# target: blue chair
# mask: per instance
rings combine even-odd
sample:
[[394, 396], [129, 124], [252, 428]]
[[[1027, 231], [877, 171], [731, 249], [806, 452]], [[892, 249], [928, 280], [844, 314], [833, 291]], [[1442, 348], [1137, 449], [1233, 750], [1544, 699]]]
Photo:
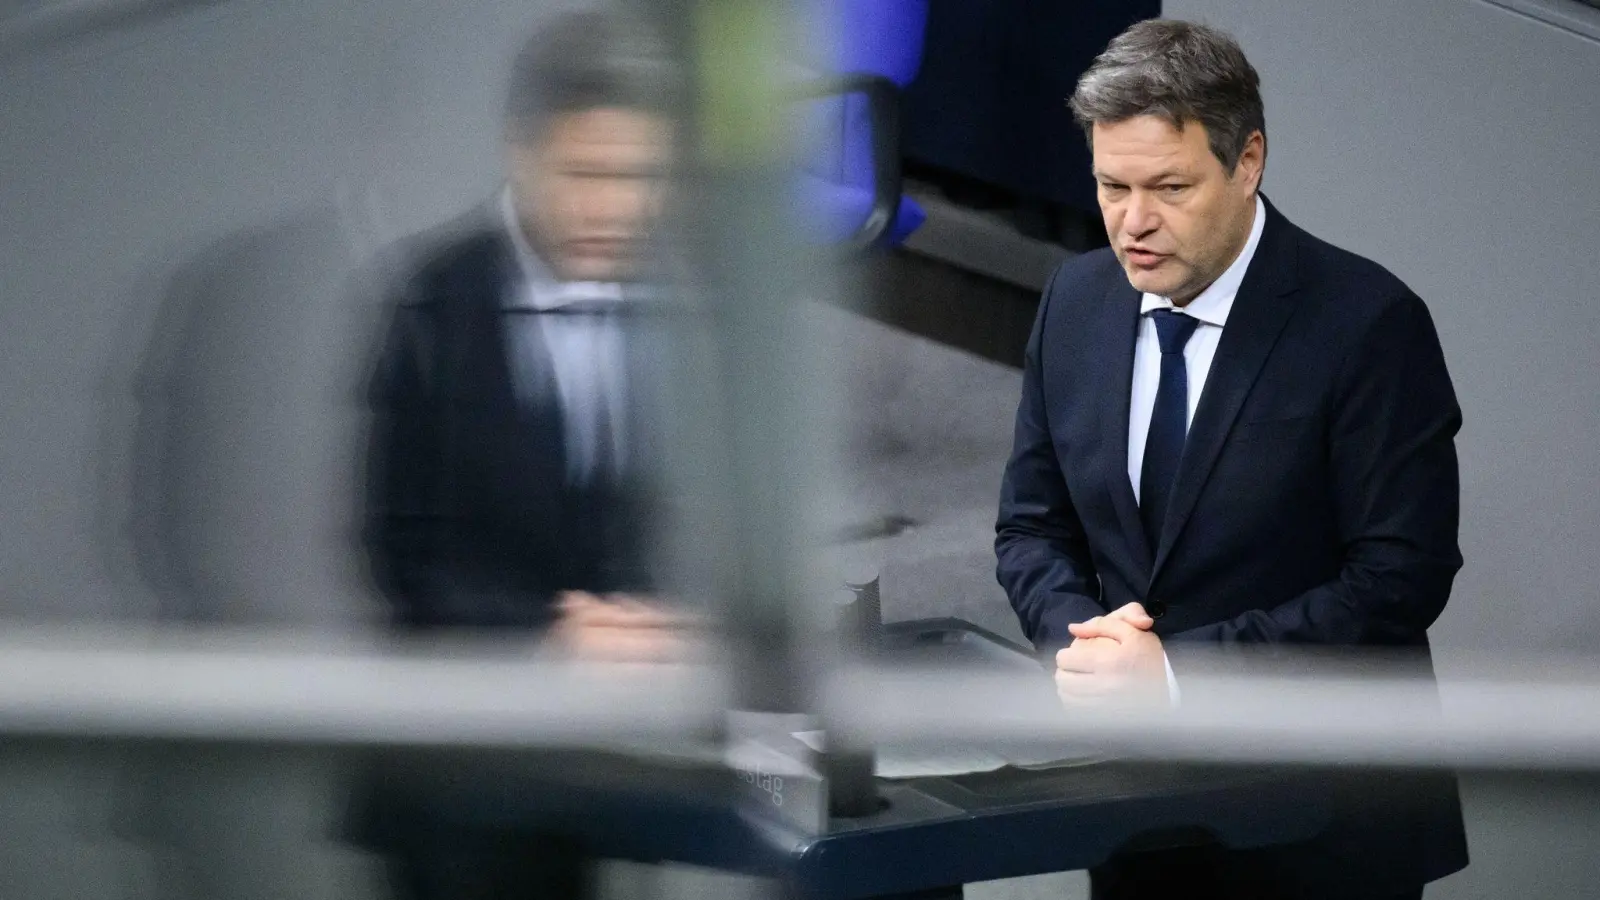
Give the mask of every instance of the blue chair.
[[805, 92], [812, 98], [806, 121], [812, 145], [797, 189], [811, 234], [856, 250], [898, 245], [925, 221], [925, 211], [901, 193], [899, 107], [901, 92], [915, 76], [920, 65], [929, 0], [812, 0], [809, 10], [826, 43], [817, 55], [827, 76], [812, 80]]

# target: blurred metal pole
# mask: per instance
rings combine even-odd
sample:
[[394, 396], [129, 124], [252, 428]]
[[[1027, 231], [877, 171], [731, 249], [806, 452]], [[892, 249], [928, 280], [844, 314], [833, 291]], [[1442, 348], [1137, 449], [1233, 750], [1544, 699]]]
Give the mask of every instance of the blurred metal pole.
[[0, 740], [34, 737], [95, 740], [120, 739], [275, 745], [498, 748], [634, 746], [670, 751], [691, 746], [719, 723], [727, 694], [718, 670], [704, 666], [634, 666], [564, 661], [530, 652], [526, 645], [502, 640], [432, 641], [410, 645], [334, 639], [316, 633], [272, 633], [258, 630], [27, 628], [13, 624], [0, 639]]
[[1173, 710], [1163, 704], [1063, 709], [1048, 677], [933, 668], [860, 665], [836, 669], [817, 690], [832, 728], [857, 740], [937, 750], [978, 745], [1000, 753], [1058, 751], [1063, 758], [1104, 752], [1125, 759], [1263, 764], [1291, 763], [1338, 766], [1461, 767], [1508, 770], [1600, 771], [1600, 671], [1590, 659], [1506, 658], [1473, 662], [1472, 669], [1438, 683], [1381, 657], [1360, 657], [1299, 657], [1298, 672], [1216, 668], [1183, 676], [1183, 703]]
[[[411, 647], [329, 639], [324, 634], [206, 629], [99, 630], [11, 624], [0, 638], [0, 743], [41, 738], [85, 743], [165, 741], [206, 745], [460, 749], [605, 748], [716, 759], [715, 748], [700, 739], [722, 715], [732, 691], [722, 667], [579, 664], [540, 657], [506, 641], [429, 642]], [[828, 741], [919, 748], [936, 754], [981, 747], [987, 756], [1015, 751], [1033, 759], [1101, 754], [1160, 761], [1600, 771], [1600, 669], [1591, 658], [1557, 659], [1544, 655], [1476, 660], [1438, 685], [1381, 660], [1300, 660], [1293, 675], [1260, 671], [1185, 675], [1182, 707], [1062, 710], [1046, 674], [867, 664], [840, 667], [816, 683], [814, 699], [830, 724]]]
[[791, 711], [805, 708], [809, 675], [797, 650], [813, 599], [809, 546], [821, 530], [819, 501], [831, 496], [828, 451], [837, 432], [830, 411], [836, 395], [805, 310], [805, 297], [828, 272], [822, 255], [800, 243], [788, 195], [795, 113], [782, 99], [781, 62], [792, 30], [792, 4], [778, 0], [662, 0], [655, 15], [678, 26], [691, 74], [692, 107], [688, 112], [691, 153], [680, 212], [694, 267], [695, 288], [707, 317], [707, 345], [717, 401], [682, 410], [708, 450], [688, 457], [680, 488], [695, 497], [717, 497], [715, 525], [698, 550], [716, 557], [719, 598], [736, 664], [736, 704], [750, 710]]

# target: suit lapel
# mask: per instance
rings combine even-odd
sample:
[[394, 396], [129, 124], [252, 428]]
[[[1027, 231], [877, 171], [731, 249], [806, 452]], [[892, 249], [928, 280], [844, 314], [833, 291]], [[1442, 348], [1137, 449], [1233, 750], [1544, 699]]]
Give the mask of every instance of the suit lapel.
[[1153, 580], [1161, 571], [1188, 520], [1234, 424], [1294, 306], [1282, 298], [1294, 290], [1296, 242], [1293, 227], [1269, 204], [1262, 238], [1238, 292], [1207, 377], [1178, 468], [1151, 574]]
[[515, 402], [513, 375], [517, 370], [510, 353], [504, 303], [515, 282], [514, 260], [504, 236], [496, 230], [483, 235], [474, 250], [477, 258], [461, 265], [463, 273], [457, 283], [449, 286], [459, 312], [465, 356], [460, 362], [467, 384], [467, 397], [478, 401]]
[[502, 425], [507, 454], [525, 460], [531, 474], [537, 471], [541, 480], [553, 479], [565, 470], [564, 425], [548, 352], [536, 328], [519, 334], [512, 330], [519, 325], [539, 323], [518, 322], [522, 315], [505, 311], [512, 292], [521, 289], [523, 282], [509, 237], [497, 227], [486, 240], [482, 264], [483, 280], [470, 294], [463, 311], [469, 358], [462, 362], [469, 373], [470, 397], [488, 406]]
[[1106, 436], [1103, 475], [1126, 540], [1141, 571], [1149, 572], [1153, 552], [1144, 533], [1136, 500], [1127, 471], [1131, 386], [1141, 295], [1126, 279], [1119, 268], [1102, 306], [1104, 311], [1098, 318], [1099, 335], [1093, 344], [1095, 357], [1089, 361], [1100, 382], [1096, 395], [1101, 398], [1102, 428]]

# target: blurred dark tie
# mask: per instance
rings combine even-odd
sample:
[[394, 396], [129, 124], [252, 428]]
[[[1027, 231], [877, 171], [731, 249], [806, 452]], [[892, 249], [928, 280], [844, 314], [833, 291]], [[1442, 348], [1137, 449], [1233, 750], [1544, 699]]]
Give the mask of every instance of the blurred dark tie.
[[1159, 545], [1162, 525], [1186, 438], [1188, 404], [1188, 380], [1183, 348], [1199, 323], [1197, 319], [1170, 309], [1159, 309], [1149, 313], [1155, 324], [1161, 353], [1159, 382], [1146, 442], [1140, 480], [1140, 511], [1145, 533], [1153, 552]]
[[626, 303], [615, 299], [576, 300], [559, 306], [543, 308], [520, 307], [513, 310], [515, 312], [529, 313], [545, 316], [596, 317], [619, 316], [631, 311]]
[[532, 348], [523, 348], [534, 360], [549, 358], [558, 383], [564, 383], [562, 406], [567, 434], [567, 448], [573, 468], [569, 475], [581, 483], [595, 483], [620, 474], [625, 436], [618, 418], [623, 412], [618, 382], [625, 382], [626, 374], [618, 368], [626, 363], [616, 352], [622, 347], [616, 330], [633, 308], [614, 286], [584, 283], [566, 283], [552, 286], [544, 285], [507, 310], [516, 317], [535, 317], [544, 323], [531, 333]]

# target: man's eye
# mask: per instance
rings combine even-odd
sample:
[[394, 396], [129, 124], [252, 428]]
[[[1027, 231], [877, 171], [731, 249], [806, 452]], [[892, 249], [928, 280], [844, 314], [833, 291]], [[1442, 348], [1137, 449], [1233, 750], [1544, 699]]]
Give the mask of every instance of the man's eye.
[[1167, 185], [1163, 185], [1160, 189], [1165, 193], [1169, 195], [1174, 195], [1183, 191], [1188, 186], [1179, 184], [1169, 184]]

